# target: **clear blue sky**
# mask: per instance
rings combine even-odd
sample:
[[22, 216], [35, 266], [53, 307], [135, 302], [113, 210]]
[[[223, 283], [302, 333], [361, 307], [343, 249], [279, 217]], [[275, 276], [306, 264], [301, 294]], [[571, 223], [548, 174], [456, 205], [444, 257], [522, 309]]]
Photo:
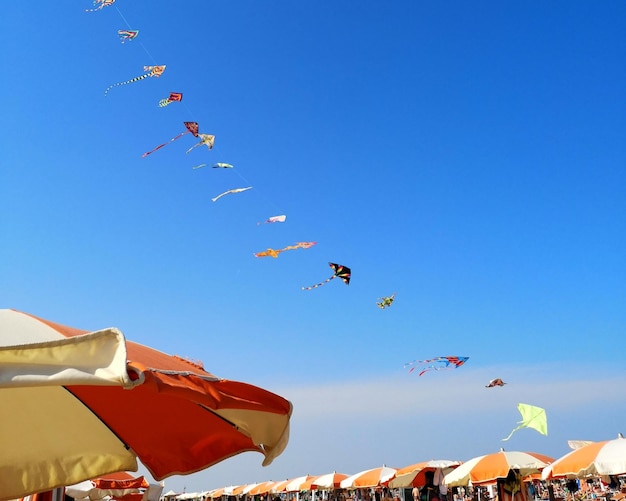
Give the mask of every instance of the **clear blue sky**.
[[[519, 418], [518, 401], [546, 407], [549, 418], [549, 437], [521, 429], [506, 447], [562, 455], [569, 439], [609, 440], [625, 429], [624, 338], [626, 327], [626, 30], [626, 4], [620, 1], [482, 2], [373, 1], [197, 1], [123, 0], [92, 14], [90, 1], [5, 3], [0, 21], [2, 112], [0, 116], [0, 304], [85, 329], [119, 327], [128, 338], [172, 354], [200, 360], [217, 376], [249, 382], [277, 392], [294, 402], [291, 445], [269, 468], [260, 468], [261, 456], [249, 453], [192, 476], [167, 479], [166, 489], [191, 491], [334, 471], [352, 473], [384, 463], [397, 467], [432, 458], [463, 459], [497, 450]], [[405, 372], [404, 362], [446, 355], [471, 357], [459, 370], [415, 376]], [[198, 121], [201, 132], [216, 135], [215, 148], [186, 151], [196, 140], [188, 135], [143, 159], [140, 154], [184, 131], [182, 121]], [[353, 269], [349, 287], [337, 280], [309, 292], [300, 289], [330, 277], [329, 260]], [[162, 78], [150, 78], [104, 92], [109, 85], [141, 75], [144, 65], [168, 65]], [[259, 260], [252, 253], [311, 240], [318, 245]], [[183, 101], [161, 109], [156, 104], [172, 91], [183, 93]], [[121, 45], [117, 29], [140, 29], [138, 39]], [[397, 292], [396, 303], [384, 312], [376, 307], [376, 299]], [[230, 162], [235, 170], [192, 169], [196, 164]], [[212, 202], [211, 198], [228, 189], [250, 186], [254, 189]], [[279, 213], [288, 216], [285, 224], [255, 224]], [[505, 388], [484, 389], [493, 376], [510, 382]]]

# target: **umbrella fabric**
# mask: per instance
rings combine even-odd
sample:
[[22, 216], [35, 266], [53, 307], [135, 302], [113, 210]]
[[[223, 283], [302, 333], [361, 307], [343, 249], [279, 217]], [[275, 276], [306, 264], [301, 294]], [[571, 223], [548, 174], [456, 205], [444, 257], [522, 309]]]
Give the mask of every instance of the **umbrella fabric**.
[[493, 483], [499, 478], [506, 478], [511, 469], [519, 470], [519, 474], [523, 476], [539, 472], [555, 460], [550, 457], [542, 454], [531, 452], [505, 451], [501, 450], [500, 452], [477, 457], [463, 463], [444, 477], [444, 483], [448, 486], [456, 486], [467, 485], [470, 481], [473, 485], [484, 483]]
[[273, 482], [268, 492], [273, 493], [280, 493], [285, 492], [286, 485], [290, 482], [291, 482], [292, 479], [289, 479], [281, 481]]
[[[307, 490], [310, 486], [310, 481], [314, 479], [315, 477], [308, 475], [294, 478], [286, 484], [284, 488], [284, 492], [299, 492], [303, 490]], [[306, 486], [308, 482], [308, 487]]]
[[340, 488], [344, 489], [376, 487], [384, 484], [390, 480], [395, 476], [397, 470], [394, 468], [383, 466], [382, 467], [366, 470], [355, 474], [347, 478], [340, 482]]
[[277, 482], [271, 481], [264, 481], [266, 482], [261, 482], [248, 492], [249, 495], [253, 496], [260, 495], [268, 493], [271, 489]]
[[426, 471], [434, 471], [441, 469], [445, 475], [461, 464], [461, 461], [443, 460], [431, 460], [414, 464], [398, 469], [395, 477], [387, 484], [391, 488], [402, 488], [423, 486], [426, 482], [425, 475]]
[[572, 451], [558, 459], [542, 472], [543, 479], [558, 477], [583, 477], [591, 475], [620, 475], [626, 473], [626, 439], [620, 434], [617, 439], [590, 443]]
[[90, 333], [50, 322], [15, 310], [0, 310], [0, 390], [3, 396], [0, 411], [0, 500], [12, 499], [62, 486], [70, 485], [114, 471], [137, 471], [139, 459], [157, 481], [174, 474], [194, 473], [244, 451], [257, 451], [265, 456], [263, 464], [267, 465], [284, 450], [289, 437], [290, 402], [269, 391], [244, 383], [220, 379], [203, 369], [200, 365], [126, 340], [119, 330], [112, 328]]
[[134, 477], [128, 473], [124, 472], [119, 472], [94, 479], [85, 481], [65, 488], [66, 495], [78, 500], [83, 499], [88, 499], [92, 501], [102, 500], [108, 497], [118, 500], [122, 498], [128, 499], [128, 495], [142, 493], [151, 486], [143, 476]]
[[311, 489], [330, 490], [335, 489], [340, 487], [340, 482], [348, 477], [349, 475], [341, 473], [334, 472], [332, 473], [326, 474], [316, 477], [311, 481], [310, 486]]

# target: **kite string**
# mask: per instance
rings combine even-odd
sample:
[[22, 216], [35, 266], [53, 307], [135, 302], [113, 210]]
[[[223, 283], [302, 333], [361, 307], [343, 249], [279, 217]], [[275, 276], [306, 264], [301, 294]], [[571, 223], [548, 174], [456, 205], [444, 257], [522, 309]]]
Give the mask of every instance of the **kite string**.
[[[127, 26], [129, 30], [133, 29], [130, 24], [117, 5], [115, 5], [115, 7], [118, 13]], [[139, 41], [139, 45], [141, 46], [148, 56], [154, 65], [157, 65], [156, 61], [154, 58], [141, 41]]]
[[[271, 205], [280, 213], [281, 209], [274, 203], [270, 200], [265, 197], [257, 187], [255, 190], [261, 197], [265, 202]], [[133, 29], [131, 25], [121, 11], [117, 5], [115, 5], [115, 8], [129, 30]], [[139, 41], [139, 44], [143, 49], [150, 59], [152, 61], [153, 65], [157, 65], [156, 60], [141, 41]], [[236, 167], [234, 171], [240, 178], [245, 183], [249, 186], [254, 185], [242, 175]], [[191, 119], [192, 120], [197, 122], [193, 114], [185, 102], [181, 102], [185, 110], [188, 112]], [[218, 151], [218, 148], [213, 147], [214, 150]]]

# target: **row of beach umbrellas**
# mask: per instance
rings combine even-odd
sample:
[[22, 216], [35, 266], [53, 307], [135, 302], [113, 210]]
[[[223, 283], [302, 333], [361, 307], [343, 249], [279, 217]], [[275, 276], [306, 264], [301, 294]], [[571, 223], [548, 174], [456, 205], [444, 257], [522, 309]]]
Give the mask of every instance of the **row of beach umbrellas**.
[[368, 488], [384, 486], [391, 488], [405, 488], [425, 485], [425, 472], [439, 470], [443, 475], [443, 482], [449, 487], [495, 483], [498, 478], [506, 478], [510, 470], [514, 470], [523, 477], [540, 474], [542, 479], [546, 480], [563, 478], [581, 478], [593, 476], [618, 475], [626, 475], [626, 440], [620, 433], [617, 439], [588, 443], [557, 459], [537, 452], [503, 451], [476, 457], [464, 462], [449, 460], [434, 460], [417, 463], [398, 469], [385, 466], [366, 470], [353, 475], [349, 475], [335, 472], [319, 476], [304, 476], [280, 482], [268, 481], [255, 484], [219, 488], [206, 493], [207, 498], [215, 499], [225, 496], [248, 496], [329, 489], [347, 489]]

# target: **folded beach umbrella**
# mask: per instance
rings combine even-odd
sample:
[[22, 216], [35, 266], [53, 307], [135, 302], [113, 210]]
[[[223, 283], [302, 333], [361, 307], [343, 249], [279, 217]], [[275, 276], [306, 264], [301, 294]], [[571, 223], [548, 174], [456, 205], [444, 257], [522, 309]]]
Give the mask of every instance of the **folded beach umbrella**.
[[366, 470], [355, 474], [347, 478], [340, 482], [340, 488], [344, 489], [378, 487], [379, 486], [384, 485], [396, 475], [396, 469], [383, 465], [382, 467]]
[[426, 481], [425, 474], [428, 470], [433, 472], [440, 470], [445, 475], [461, 464], [461, 461], [443, 460], [431, 460], [414, 464], [398, 469], [395, 477], [387, 484], [391, 488], [400, 488], [417, 487], [425, 485]]
[[0, 461], [0, 500], [13, 499], [94, 478], [114, 471], [138, 471], [138, 459], [157, 481], [169, 476], [194, 473], [242, 452], [255, 451], [264, 455], [263, 465], [267, 465], [283, 451], [288, 441], [292, 404], [282, 397], [253, 385], [218, 378], [197, 364], [130, 341], [116, 328], [89, 332], [61, 325], [13, 310], [0, 310]]
[[626, 440], [620, 432], [617, 439], [598, 442], [592, 442], [574, 450], [556, 460], [542, 472], [542, 478], [546, 479], [562, 477], [579, 477], [626, 474]]
[[465, 462], [444, 476], [444, 483], [448, 486], [466, 486], [470, 481], [473, 485], [484, 483], [493, 483], [499, 478], [506, 478], [510, 470], [518, 470], [521, 476], [537, 473], [554, 461], [554, 458], [534, 452], [502, 451], [495, 453], [476, 457]]

